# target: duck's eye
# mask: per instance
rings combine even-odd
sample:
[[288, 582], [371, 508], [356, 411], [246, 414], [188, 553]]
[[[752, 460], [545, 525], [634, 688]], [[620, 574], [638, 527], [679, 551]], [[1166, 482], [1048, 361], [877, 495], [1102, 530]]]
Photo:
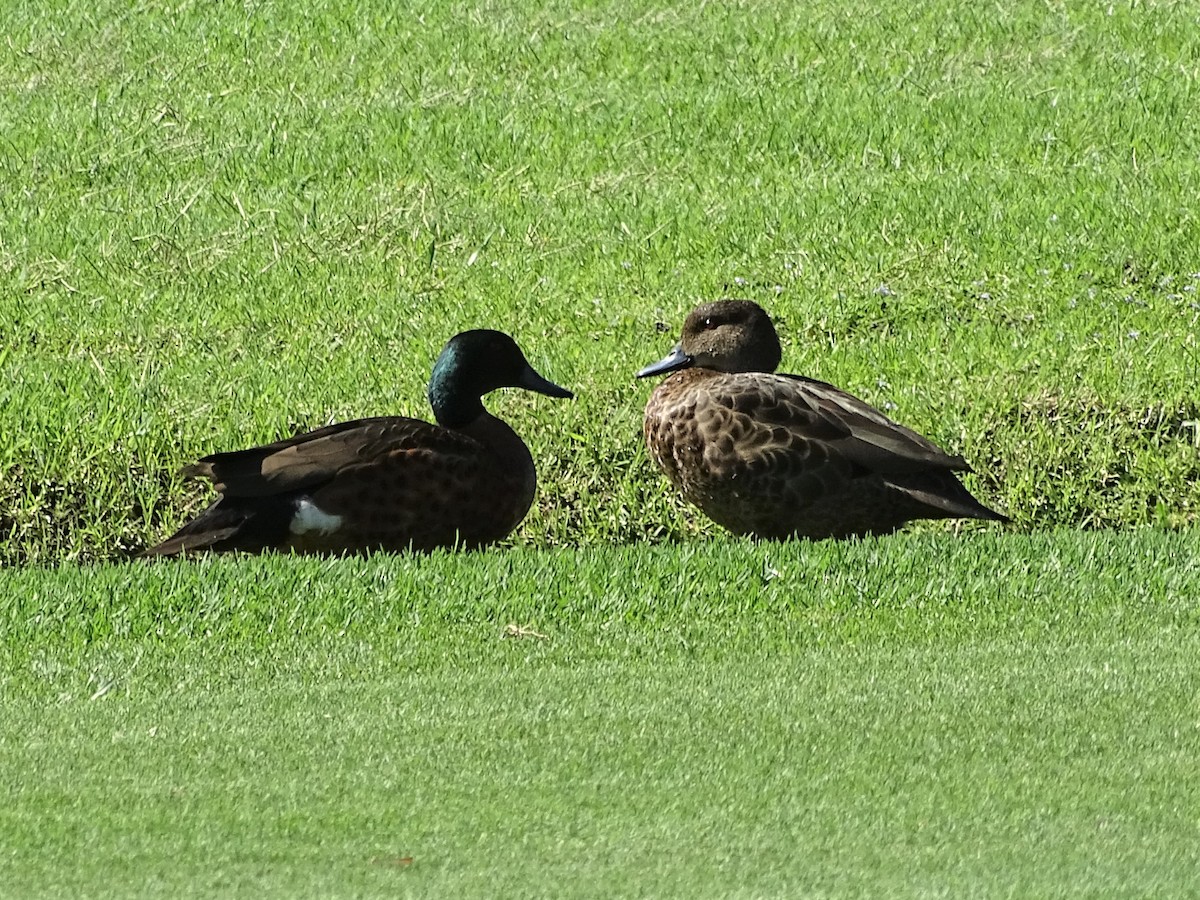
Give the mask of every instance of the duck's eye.
[[704, 319], [704, 328], [707, 330], [712, 329], [714, 326], [713, 320], [709, 317]]

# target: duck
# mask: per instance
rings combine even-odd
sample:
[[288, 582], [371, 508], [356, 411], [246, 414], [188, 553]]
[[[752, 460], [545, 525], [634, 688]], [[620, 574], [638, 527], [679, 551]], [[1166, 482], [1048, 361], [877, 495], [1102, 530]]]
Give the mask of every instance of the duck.
[[185, 476], [210, 480], [220, 496], [210, 506], [164, 541], [141, 552], [142, 557], [167, 557], [208, 552], [260, 553], [278, 551], [305, 554], [338, 555], [430, 550], [443, 547], [476, 549], [504, 538], [522, 522], [536, 494], [536, 471], [529, 448], [507, 423], [485, 411], [481, 397], [499, 388], [514, 387], [569, 400], [574, 394], [536, 373], [513, 338], [500, 331], [482, 329], [459, 332], [449, 340], [435, 362], [427, 389], [436, 424], [401, 416], [368, 417], [335, 424], [262, 446], [208, 455], [183, 470]]
[[744, 300], [722, 300], [699, 305], [685, 318], [680, 341], [665, 358], [636, 372], [638, 378], [669, 375], [652, 393], [645, 409], [643, 431], [648, 453], [683, 497], [716, 523], [735, 534], [770, 540], [804, 539], [822, 540], [889, 534], [914, 519], [970, 518], [1007, 523], [1008, 517], [978, 502], [956, 476], [973, 470], [962, 456], [950, 454], [917, 432], [897, 423], [864, 401], [828, 383], [798, 375], [775, 373], [783, 354], [772, 319], [759, 304]]

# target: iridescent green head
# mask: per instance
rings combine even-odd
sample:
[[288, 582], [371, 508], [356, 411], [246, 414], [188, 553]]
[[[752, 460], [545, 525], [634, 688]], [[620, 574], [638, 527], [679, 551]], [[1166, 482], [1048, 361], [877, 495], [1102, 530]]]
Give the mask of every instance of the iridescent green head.
[[481, 396], [499, 388], [516, 387], [559, 398], [573, 398], [573, 393], [545, 379], [530, 366], [520, 348], [509, 335], [494, 330], [473, 330], [458, 333], [447, 343], [435, 363], [427, 393], [437, 421], [446, 427], [462, 427], [484, 413]]

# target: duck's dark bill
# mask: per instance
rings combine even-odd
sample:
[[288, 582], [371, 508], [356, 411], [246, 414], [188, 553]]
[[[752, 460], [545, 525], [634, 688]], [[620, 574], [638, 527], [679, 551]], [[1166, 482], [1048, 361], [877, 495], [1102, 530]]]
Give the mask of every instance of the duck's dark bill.
[[635, 374], [638, 379], [650, 376], [671, 373], [688, 367], [693, 364], [693, 358], [683, 352], [680, 345], [676, 345], [666, 357], [642, 369]]
[[573, 399], [574, 393], [551, 382], [540, 375], [530, 366], [526, 366], [518, 381], [518, 385], [522, 388], [553, 397]]

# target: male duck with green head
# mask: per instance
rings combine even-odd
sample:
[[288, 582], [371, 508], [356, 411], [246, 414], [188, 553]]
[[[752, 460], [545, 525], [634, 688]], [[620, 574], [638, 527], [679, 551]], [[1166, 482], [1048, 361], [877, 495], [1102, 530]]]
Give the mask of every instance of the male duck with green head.
[[537, 374], [512, 338], [498, 331], [476, 330], [457, 334], [447, 344], [435, 364], [427, 392], [438, 424], [402, 417], [375, 417], [340, 423], [264, 446], [206, 456], [184, 473], [212, 480], [221, 497], [166, 541], [143, 552], [147, 556], [166, 556], [205, 551], [281, 551], [334, 554], [483, 546], [505, 537], [523, 520], [535, 496], [536, 472], [528, 447], [506, 423], [486, 412], [481, 396], [502, 387], [518, 387], [554, 397], [570, 398], [574, 395]]

